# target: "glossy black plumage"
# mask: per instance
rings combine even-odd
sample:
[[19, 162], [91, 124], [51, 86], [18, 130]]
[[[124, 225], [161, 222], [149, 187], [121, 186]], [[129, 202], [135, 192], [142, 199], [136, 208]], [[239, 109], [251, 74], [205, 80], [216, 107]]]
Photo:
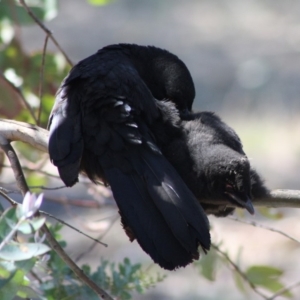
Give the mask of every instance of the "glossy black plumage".
[[[241, 142], [235, 131], [223, 122], [218, 116], [211, 112], [190, 113], [187, 121], [180, 120], [176, 109], [171, 110], [169, 104], [164, 104], [169, 107], [165, 109], [173, 114], [173, 120], [177, 117], [177, 121], [183, 133], [181, 138], [173, 138], [162, 150], [164, 154], [176, 169], [179, 174], [199, 201], [207, 214], [213, 214], [217, 216], [226, 216], [234, 211], [232, 205], [245, 208], [253, 215], [254, 209], [251, 200], [253, 198], [260, 198], [268, 195], [269, 191], [264, 185], [263, 181], [254, 169], [250, 165], [249, 161], [243, 150]], [[222, 205], [218, 204], [219, 200], [227, 201], [229, 205]]]
[[176, 104], [177, 109], [183, 112], [190, 110], [195, 94], [193, 82], [185, 65], [175, 56], [167, 51], [155, 48], [121, 44], [106, 47], [80, 62], [74, 67], [64, 81], [58, 93], [49, 121], [50, 134], [49, 145], [50, 158], [57, 167], [61, 178], [68, 187], [77, 183], [79, 171], [84, 171], [92, 181], [102, 180], [111, 186], [127, 234], [135, 237], [141, 246], [161, 267], [171, 270], [188, 264], [199, 256], [198, 245], [205, 251], [210, 247], [209, 223], [202, 207], [172, 165], [161, 151], [169, 141], [183, 134], [179, 125], [163, 109], [167, 107], [154, 99], [168, 99]]
[[[198, 245], [205, 251], [210, 247], [209, 225], [203, 207], [206, 213], [218, 216], [226, 216], [234, 211], [233, 205], [246, 208], [250, 213], [254, 213], [251, 198], [265, 197], [268, 192], [259, 176], [251, 167], [236, 133], [215, 115], [208, 112], [190, 113], [195, 93], [192, 79], [185, 65], [175, 56], [167, 51], [152, 47], [144, 47], [133, 45], [121, 44], [106, 47], [76, 65], [64, 81], [58, 95], [49, 121], [50, 129], [49, 151], [51, 159], [58, 168], [61, 178], [68, 187], [76, 183], [80, 171], [84, 171], [94, 182], [101, 180], [110, 185], [119, 208], [124, 229], [131, 240], [136, 239], [144, 250], [162, 267], [171, 270], [188, 264], [199, 257]], [[219, 204], [219, 200], [226, 200], [228, 204]]]

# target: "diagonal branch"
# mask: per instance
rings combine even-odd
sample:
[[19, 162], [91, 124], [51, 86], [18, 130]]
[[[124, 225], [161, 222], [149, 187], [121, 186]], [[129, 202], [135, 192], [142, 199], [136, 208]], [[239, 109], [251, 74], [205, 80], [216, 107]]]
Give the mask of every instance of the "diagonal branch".
[[298, 282], [293, 283], [288, 286], [283, 288], [271, 296], [272, 297], [267, 298], [267, 300], [273, 300], [278, 297], [282, 295], [287, 292], [288, 292], [292, 289], [298, 287], [300, 285], [300, 281], [296, 281]]
[[40, 126], [41, 117], [43, 101], [43, 87], [44, 73], [45, 61], [47, 45], [49, 37], [49, 35], [46, 35], [44, 44], [42, 56], [42, 60], [40, 72], [39, 92], [39, 97], [40, 101], [37, 120], [37, 125]]
[[[102, 289], [88, 277], [84, 273], [71, 258], [67, 255], [63, 249], [55, 239], [52, 235], [47, 226], [43, 224], [42, 230], [46, 235], [47, 240], [51, 247], [61, 258], [78, 277], [78, 278], [88, 286], [99, 296], [103, 299], [113, 300], [113, 298]], [[29, 189], [27, 184], [20, 164], [17, 156], [14, 150], [9, 141], [6, 137], [0, 135], [0, 146], [7, 156], [11, 164], [18, 186], [21, 191], [23, 197]]]
[[212, 244], [211, 247], [225, 258], [225, 259], [233, 268], [244, 280], [244, 281], [248, 283], [251, 288], [254, 292], [262, 297], [262, 298], [267, 299], [269, 298], [264, 294], [260, 292], [257, 288], [249, 279], [246, 275], [235, 262], [232, 261], [232, 260], [227, 253], [221, 250], [216, 244]]
[[25, 196], [26, 192], [30, 190], [29, 189], [22, 170], [20, 163], [14, 150], [9, 141], [4, 137], [0, 135], [0, 146], [2, 150], [3, 150], [7, 157], [10, 162], [16, 181], [18, 187], [22, 193], [23, 196]]
[[260, 228], [264, 228], [263, 229], [278, 233], [279, 234], [297, 243], [300, 243], [300, 241], [294, 238], [282, 231], [271, 227], [266, 225], [260, 224], [254, 221], [247, 221], [231, 216], [228, 217], [228, 218], [234, 221], [245, 224]]
[[36, 123], [37, 123], [37, 119], [32, 108], [28, 102], [27, 101], [21, 90], [11, 82], [11, 81], [7, 79], [1, 71], [0, 74], [1, 79], [6, 83], [11, 90], [15, 92], [18, 97], [17, 97], [21, 103], [23, 105], [27, 108], [31, 116], [35, 122]]
[[30, 16], [33, 19], [52, 41], [63, 55], [67, 61], [72, 67], [73, 65], [73, 64], [71, 60], [54, 37], [51, 31], [42, 23], [28, 6], [24, 0], [20, 0], [20, 3], [24, 8]]

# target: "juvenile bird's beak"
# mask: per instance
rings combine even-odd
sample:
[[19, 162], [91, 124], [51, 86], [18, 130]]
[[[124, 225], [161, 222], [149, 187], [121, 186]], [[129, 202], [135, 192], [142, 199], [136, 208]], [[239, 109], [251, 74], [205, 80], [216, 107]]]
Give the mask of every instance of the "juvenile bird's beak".
[[252, 215], [254, 215], [255, 212], [251, 199], [248, 198], [246, 202], [241, 203], [242, 207], [244, 204], [244, 208]]
[[232, 193], [226, 192], [226, 193], [233, 201], [237, 203], [244, 208], [252, 215], [254, 215], [255, 211], [251, 200], [250, 198], [246, 196], [246, 199], [242, 199], [236, 195]]

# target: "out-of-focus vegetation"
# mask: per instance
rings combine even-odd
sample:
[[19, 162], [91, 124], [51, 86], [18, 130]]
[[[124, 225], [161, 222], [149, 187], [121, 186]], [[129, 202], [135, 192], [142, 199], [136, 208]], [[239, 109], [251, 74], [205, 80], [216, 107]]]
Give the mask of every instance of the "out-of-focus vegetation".
[[[39, 125], [45, 129], [54, 100], [55, 94], [61, 82], [71, 67], [62, 53], [58, 51], [52, 53], [43, 49], [30, 53], [24, 50], [25, 41], [22, 37], [22, 26], [38, 26], [19, 1], [7, 0], [1, 0], [0, 5], [0, 115], [3, 118], [18, 120]], [[5, 209], [1, 208], [0, 227], [0, 298], [5, 300], [12, 299], [17, 295], [22, 298], [55, 299], [98, 299], [95, 293], [80, 282], [54, 251], [49, 248], [40, 236], [39, 230], [46, 220], [40, 217], [31, 218], [23, 213], [22, 206]], [[229, 258], [227, 254], [216, 247], [194, 265], [199, 271], [199, 275], [210, 281], [216, 281], [220, 270], [226, 266], [233, 269], [233, 278], [243, 297], [254, 287], [273, 293], [277, 292], [286, 286], [282, 283], [283, 270], [271, 266], [261, 265], [251, 265], [244, 270], [239, 265], [239, 259]], [[105, 260], [100, 261], [96, 270], [87, 265], [82, 266], [83, 271], [102, 287], [117, 299], [131, 299], [133, 292], [143, 293], [149, 288], [163, 280], [166, 275], [157, 275], [143, 269], [141, 265], [132, 263], [126, 258], [119, 264]], [[27, 183], [31, 186], [47, 186], [49, 176], [38, 172], [48, 160], [48, 156], [22, 143], [18, 143], [16, 147], [23, 164]], [[55, 18], [59, 12], [58, 1], [54, 0], [26, 0], [27, 4], [38, 19], [44, 22]], [[52, 233], [62, 246], [66, 247], [65, 239], [60, 233], [62, 226], [57, 224], [49, 227]], [[260, 209], [261, 214], [271, 219], [277, 219], [283, 216], [266, 209]], [[107, 5], [111, 0], [86, 0], [92, 5]], [[283, 297], [292, 297], [292, 292], [286, 291]]]

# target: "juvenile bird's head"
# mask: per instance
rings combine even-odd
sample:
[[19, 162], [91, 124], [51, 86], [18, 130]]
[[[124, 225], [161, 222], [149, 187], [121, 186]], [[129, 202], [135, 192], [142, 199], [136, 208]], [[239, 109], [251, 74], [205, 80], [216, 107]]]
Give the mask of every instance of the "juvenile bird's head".
[[251, 189], [250, 168], [249, 161], [245, 156], [238, 161], [233, 161], [229, 164], [228, 169], [225, 175], [225, 180], [224, 194], [227, 199], [238, 206], [245, 208], [250, 214], [254, 214], [254, 208], [251, 201]]
[[215, 199], [225, 199], [232, 203], [236, 206], [244, 208], [251, 214], [254, 214], [254, 208], [251, 201], [251, 189], [250, 164], [245, 155], [240, 154], [233, 150], [223, 145], [219, 147], [217, 145], [209, 155], [210, 159], [207, 161], [211, 162], [206, 167], [208, 170], [208, 175], [210, 188], [210, 192]]

